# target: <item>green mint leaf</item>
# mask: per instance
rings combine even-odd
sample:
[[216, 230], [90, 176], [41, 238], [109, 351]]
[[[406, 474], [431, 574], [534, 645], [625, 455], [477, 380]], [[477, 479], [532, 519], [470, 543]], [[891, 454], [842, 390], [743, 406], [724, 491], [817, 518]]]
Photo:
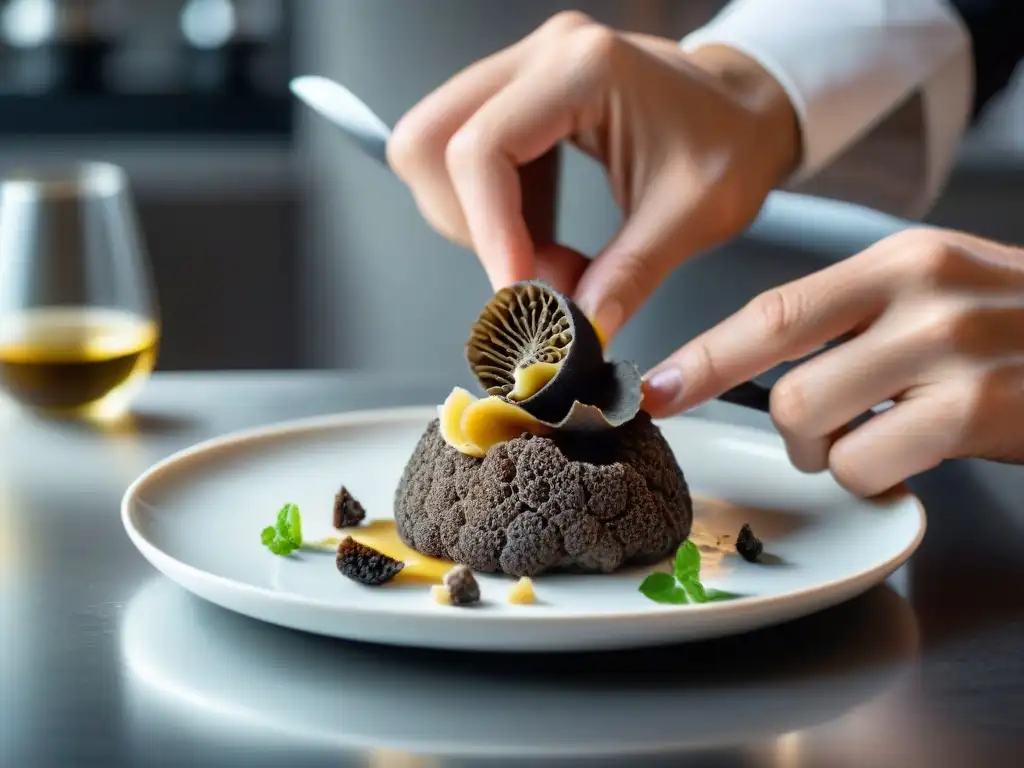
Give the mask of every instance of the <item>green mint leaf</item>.
[[662, 572], [656, 572], [648, 575], [641, 584], [641, 589], [646, 594], [667, 591], [677, 586], [675, 578], [670, 574]]
[[715, 601], [720, 601], [737, 599], [743, 596], [742, 595], [714, 589], [706, 590], [706, 600], [710, 602]]
[[286, 504], [278, 512], [275, 525], [264, 528], [261, 533], [261, 541], [273, 554], [281, 556], [289, 554], [302, 546], [301, 516], [298, 507], [293, 504]]
[[684, 604], [688, 602], [687, 594], [678, 584], [672, 575], [665, 573], [657, 572], [647, 576], [638, 588], [643, 594], [654, 602], [672, 604]]
[[288, 555], [297, 548], [290, 540], [277, 537], [269, 545], [269, 549], [273, 554], [281, 556]]
[[708, 597], [704, 588], [696, 574], [690, 574], [680, 581], [690, 600], [695, 603], [703, 603], [708, 602]]
[[683, 582], [689, 577], [697, 578], [699, 575], [701, 562], [699, 549], [691, 540], [685, 540], [677, 551], [674, 563], [674, 570], [675, 578]]
[[301, 546], [302, 542], [301, 517], [298, 507], [294, 504], [285, 504], [278, 513], [276, 528], [279, 537], [290, 540], [296, 547]]

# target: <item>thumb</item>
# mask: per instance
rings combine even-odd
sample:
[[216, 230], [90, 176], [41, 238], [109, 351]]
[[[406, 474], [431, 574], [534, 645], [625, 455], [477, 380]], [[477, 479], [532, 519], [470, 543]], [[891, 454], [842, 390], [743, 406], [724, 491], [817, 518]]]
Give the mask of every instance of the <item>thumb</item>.
[[680, 188], [686, 188], [677, 177], [674, 184], [667, 184], [665, 179], [648, 187], [640, 204], [580, 278], [574, 299], [606, 339], [610, 340], [640, 308], [675, 268], [709, 241], [702, 233], [696, 205], [680, 202]]

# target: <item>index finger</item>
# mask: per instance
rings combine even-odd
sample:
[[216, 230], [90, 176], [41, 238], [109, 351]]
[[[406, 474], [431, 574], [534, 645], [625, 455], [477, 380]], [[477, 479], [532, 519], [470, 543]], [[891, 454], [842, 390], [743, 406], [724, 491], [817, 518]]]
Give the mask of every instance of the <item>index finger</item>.
[[[680, 412], [697, 406], [783, 362], [799, 360], [825, 344], [869, 322], [882, 312], [892, 291], [891, 269], [885, 261], [867, 258], [867, 252], [813, 274], [761, 294], [737, 312], [686, 344], [646, 376], [644, 407], [655, 416]], [[658, 386], [670, 381], [676, 383], [674, 387]]]
[[547, 153], [561, 141], [584, 129], [580, 114], [579, 79], [546, 67], [534, 66], [529, 68], [483, 105], [452, 138], [446, 153], [448, 170], [468, 227], [475, 250], [496, 289], [509, 283], [534, 277], [534, 243], [524, 218], [520, 169]]

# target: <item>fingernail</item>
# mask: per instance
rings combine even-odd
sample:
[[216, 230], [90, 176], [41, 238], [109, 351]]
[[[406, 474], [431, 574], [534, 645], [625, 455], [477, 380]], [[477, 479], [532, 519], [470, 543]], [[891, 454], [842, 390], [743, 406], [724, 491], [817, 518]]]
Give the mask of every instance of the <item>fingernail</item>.
[[643, 382], [645, 404], [650, 404], [657, 410], [670, 409], [675, 402], [681, 397], [683, 390], [683, 378], [679, 369], [673, 366], [654, 371], [645, 376]]

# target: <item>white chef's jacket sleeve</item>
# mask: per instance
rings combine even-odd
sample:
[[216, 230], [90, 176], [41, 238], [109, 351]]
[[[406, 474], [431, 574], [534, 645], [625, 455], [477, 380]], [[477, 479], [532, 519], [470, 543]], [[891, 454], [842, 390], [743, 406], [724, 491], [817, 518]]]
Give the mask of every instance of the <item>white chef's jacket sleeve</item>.
[[780, 83], [796, 110], [802, 138], [801, 165], [784, 187], [790, 191], [805, 192], [862, 204], [902, 217], [918, 218], [926, 213], [947, 180], [959, 144], [969, 123], [973, 93], [973, 62], [970, 37], [957, 12], [943, 0], [734, 0], [706, 25], [684, 38], [679, 45], [686, 51], [710, 44], [727, 45], [754, 59]]

